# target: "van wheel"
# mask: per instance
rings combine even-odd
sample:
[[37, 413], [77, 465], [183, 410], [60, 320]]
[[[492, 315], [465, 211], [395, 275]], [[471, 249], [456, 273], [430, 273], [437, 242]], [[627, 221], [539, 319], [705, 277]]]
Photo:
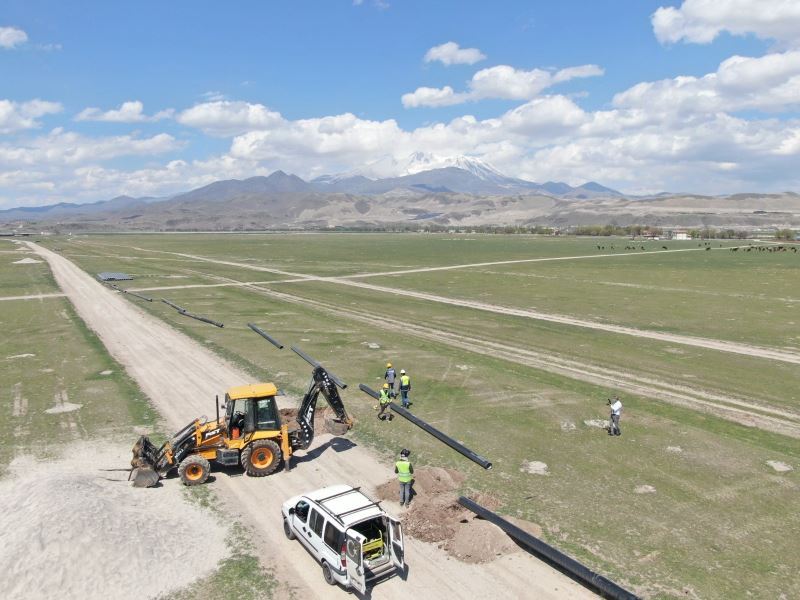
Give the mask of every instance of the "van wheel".
[[323, 563], [322, 568], [323, 577], [326, 582], [330, 585], [335, 585], [336, 581], [328, 563]]
[[294, 540], [295, 539], [295, 535], [291, 528], [291, 526], [288, 521], [288, 520], [284, 518], [283, 521], [283, 527], [286, 538], [290, 540]]
[[280, 462], [282, 454], [279, 445], [268, 439], [262, 439], [251, 443], [241, 452], [241, 462], [248, 475], [255, 477], [260, 477], [268, 475], [276, 470]]

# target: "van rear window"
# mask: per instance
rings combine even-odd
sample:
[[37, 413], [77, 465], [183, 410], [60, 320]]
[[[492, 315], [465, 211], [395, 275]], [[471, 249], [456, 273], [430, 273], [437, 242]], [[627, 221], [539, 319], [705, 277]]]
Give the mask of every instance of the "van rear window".
[[341, 547], [341, 542], [340, 540], [341, 536], [340, 531], [333, 526], [329, 521], [325, 528], [325, 533], [324, 538], [325, 544], [337, 553]]
[[310, 515], [309, 525], [316, 535], [322, 537], [322, 531], [324, 523], [324, 518], [314, 509], [312, 509]]

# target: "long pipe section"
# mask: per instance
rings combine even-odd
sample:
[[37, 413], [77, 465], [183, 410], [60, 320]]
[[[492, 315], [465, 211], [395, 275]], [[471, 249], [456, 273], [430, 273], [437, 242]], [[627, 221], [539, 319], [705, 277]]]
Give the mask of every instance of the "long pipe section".
[[[312, 366], [316, 368], [323, 367], [320, 363], [306, 354], [301, 350], [295, 346], [291, 346], [291, 350], [294, 352]], [[334, 383], [342, 389], [346, 389], [347, 385], [345, 382], [332, 373], [326, 369], [327, 374]]]
[[259, 327], [252, 323], [247, 323], [248, 327], [256, 333], [265, 339], [279, 349], [283, 349], [284, 345], [272, 337]]
[[[393, 403], [389, 404], [390, 409], [400, 415], [449, 446], [464, 456], [487, 470], [492, 468], [492, 463], [485, 458], [477, 454], [462, 444], [422, 420], [406, 409]], [[359, 389], [376, 399], [379, 399], [379, 394], [364, 384], [359, 384]]]
[[544, 557], [589, 587], [614, 600], [639, 600], [636, 595], [603, 576], [593, 571], [581, 563], [556, 549], [539, 539], [529, 534], [518, 527], [466, 497], [462, 496], [457, 502], [480, 517], [496, 525], [530, 551]]

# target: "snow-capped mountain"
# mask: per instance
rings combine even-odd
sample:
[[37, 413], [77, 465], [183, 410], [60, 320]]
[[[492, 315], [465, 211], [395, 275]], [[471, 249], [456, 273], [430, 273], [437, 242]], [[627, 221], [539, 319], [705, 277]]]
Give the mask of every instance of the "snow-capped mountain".
[[399, 159], [388, 154], [369, 164], [344, 172], [331, 175], [324, 175], [315, 179], [316, 183], [334, 183], [350, 179], [354, 177], [363, 177], [374, 181], [382, 179], [402, 177], [432, 170], [452, 167], [464, 170], [482, 179], [489, 181], [506, 178], [503, 174], [486, 162], [480, 159], [463, 155], [446, 157], [442, 157], [419, 151]]

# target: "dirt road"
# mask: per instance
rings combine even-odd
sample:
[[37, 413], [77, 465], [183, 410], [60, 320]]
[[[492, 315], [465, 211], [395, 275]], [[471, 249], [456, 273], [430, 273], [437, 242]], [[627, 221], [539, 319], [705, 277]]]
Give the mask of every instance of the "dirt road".
[[[30, 247], [47, 260], [59, 285], [86, 324], [97, 333], [112, 356], [121, 363], [149, 397], [172, 428], [182, 427], [195, 416], [213, 413], [213, 395], [224, 391], [227, 387], [250, 381], [249, 376], [200, 345], [129, 303], [118, 294], [104, 287], [62, 256], [30, 243]], [[391, 469], [361, 447], [344, 448], [329, 445], [330, 435], [318, 436], [310, 452], [317, 456], [313, 460], [303, 461], [302, 455], [293, 471], [262, 479], [216, 473], [216, 480], [211, 484], [234, 516], [253, 529], [262, 561], [281, 580], [284, 597], [291, 589], [297, 597], [347, 597], [347, 592], [325, 585], [319, 569], [305, 550], [283, 536], [279, 507], [283, 500], [295, 494], [322, 486], [343, 482], [374, 488], [385, 482]], [[595, 596], [568, 578], [524, 553], [515, 553], [482, 565], [469, 565], [453, 559], [434, 546], [409, 538], [407, 542], [408, 575], [405, 581], [398, 577], [380, 584], [371, 593], [372, 598], [405, 599], [409, 597], [470, 598], [503, 596], [509, 598], [591, 598]], [[180, 485], [176, 480], [170, 480], [165, 485]]]

